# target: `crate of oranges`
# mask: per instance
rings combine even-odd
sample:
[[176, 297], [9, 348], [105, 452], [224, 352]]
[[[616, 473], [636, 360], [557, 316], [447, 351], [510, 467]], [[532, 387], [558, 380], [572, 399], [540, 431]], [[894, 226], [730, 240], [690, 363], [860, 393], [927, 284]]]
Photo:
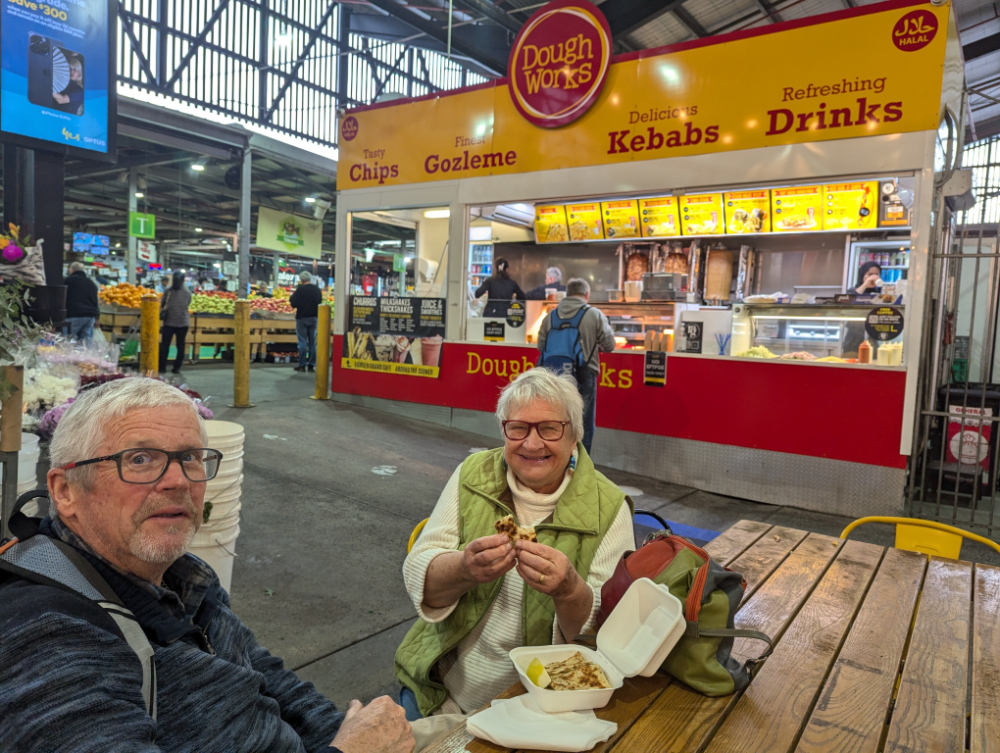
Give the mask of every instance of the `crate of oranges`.
[[115, 286], [106, 286], [102, 287], [99, 293], [100, 300], [105, 303], [131, 309], [139, 309], [141, 306], [141, 299], [143, 295], [152, 294], [152, 291], [143, 287], [125, 283]]

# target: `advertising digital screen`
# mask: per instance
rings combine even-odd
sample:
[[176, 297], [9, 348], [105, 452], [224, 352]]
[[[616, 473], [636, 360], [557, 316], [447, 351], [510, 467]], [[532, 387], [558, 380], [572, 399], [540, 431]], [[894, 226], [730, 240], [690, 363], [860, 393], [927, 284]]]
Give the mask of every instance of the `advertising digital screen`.
[[99, 255], [108, 255], [110, 250], [110, 239], [108, 236], [77, 232], [73, 234], [73, 252], [77, 253]]
[[6, 0], [0, 9], [0, 131], [27, 146], [94, 158], [114, 155], [116, 99], [112, 66], [114, 38], [109, 34], [113, 5], [107, 0]]

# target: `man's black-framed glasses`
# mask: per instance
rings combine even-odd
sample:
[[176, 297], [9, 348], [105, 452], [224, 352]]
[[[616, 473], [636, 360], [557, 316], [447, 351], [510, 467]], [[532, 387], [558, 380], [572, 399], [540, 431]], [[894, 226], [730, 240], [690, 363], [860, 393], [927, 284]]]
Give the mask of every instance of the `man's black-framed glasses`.
[[138, 484], [149, 484], [156, 483], [165, 475], [171, 460], [176, 460], [188, 480], [195, 483], [205, 482], [212, 479], [217, 475], [223, 455], [217, 450], [206, 448], [198, 448], [175, 451], [167, 451], [151, 448], [130, 448], [114, 454], [72, 463], [61, 467], [66, 470], [106, 461], [115, 461], [120, 479], [125, 483]]
[[528, 422], [512, 420], [503, 420], [502, 425], [504, 435], [510, 440], [519, 441], [527, 438], [533, 427], [541, 439], [547, 441], [557, 441], [563, 438], [565, 427], [571, 423], [570, 421], [554, 421]]

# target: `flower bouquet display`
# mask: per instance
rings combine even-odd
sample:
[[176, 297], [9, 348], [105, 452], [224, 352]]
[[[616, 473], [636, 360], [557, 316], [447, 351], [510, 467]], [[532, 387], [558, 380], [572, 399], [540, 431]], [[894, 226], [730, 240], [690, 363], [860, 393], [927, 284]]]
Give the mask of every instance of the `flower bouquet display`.
[[46, 282], [41, 238], [32, 243], [30, 235], [22, 235], [18, 226], [9, 223], [7, 233], [0, 233], [0, 281], [19, 280], [30, 286], [44, 286]]

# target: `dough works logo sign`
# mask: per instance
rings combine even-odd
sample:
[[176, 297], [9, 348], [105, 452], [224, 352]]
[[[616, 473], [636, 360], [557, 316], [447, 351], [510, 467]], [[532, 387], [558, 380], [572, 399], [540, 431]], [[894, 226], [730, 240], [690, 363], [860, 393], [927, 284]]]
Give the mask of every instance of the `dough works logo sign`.
[[897, 22], [893, 29], [892, 35], [895, 46], [901, 50], [911, 52], [923, 49], [933, 40], [938, 30], [938, 20], [934, 14], [926, 10], [916, 10], [905, 15]]
[[341, 136], [347, 141], [351, 141], [358, 135], [358, 120], [353, 116], [349, 116], [343, 120], [341, 127]]
[[555, 0], [537, 11], [519, 32], [512, 49], [508, 65], [510, 93], [517, 109], [530, 122], [539, 127], [554, 128], [569, 124], [583, 115], [597, 99], [606, 78], [611, 58], [611, 33], [605, 17], [593, 4], [579, 0]]

